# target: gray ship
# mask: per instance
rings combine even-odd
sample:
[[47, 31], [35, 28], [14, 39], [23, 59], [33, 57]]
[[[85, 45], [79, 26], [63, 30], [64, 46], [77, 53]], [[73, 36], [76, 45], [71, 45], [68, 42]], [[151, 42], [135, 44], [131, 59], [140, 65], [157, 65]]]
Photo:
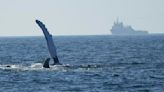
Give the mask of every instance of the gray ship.
[[124, 25], [121, 21], [120, 23], [117, 19], [116, 23], [115, 21], [114, 24], [112, 27], [111, 31], [112, 35], [148, 35], [148, 32], [146, 31], [140, 30], [136, 30], [134, 29], [130, 26], [124, 26]]

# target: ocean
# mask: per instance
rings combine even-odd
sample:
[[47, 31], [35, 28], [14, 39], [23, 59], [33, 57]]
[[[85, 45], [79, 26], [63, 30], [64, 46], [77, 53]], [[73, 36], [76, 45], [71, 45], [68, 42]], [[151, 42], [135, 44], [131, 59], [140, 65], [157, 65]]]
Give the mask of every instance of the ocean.
[[[102, 36], [55, 36], [54, 40], [57, 49], [58, 57], [63, 66], [53, 66], [49, 69], [42, 68], [41, 63], [43, 63], [46, 58], [50, 57], [48, 51], [46, 42], [44, 37], [0, 37], [0, 92], [164, 92], [164, 35], [126, 36], [115, 36], [106, 35]], [[54, 63], [51, 60], [50, 63]]]

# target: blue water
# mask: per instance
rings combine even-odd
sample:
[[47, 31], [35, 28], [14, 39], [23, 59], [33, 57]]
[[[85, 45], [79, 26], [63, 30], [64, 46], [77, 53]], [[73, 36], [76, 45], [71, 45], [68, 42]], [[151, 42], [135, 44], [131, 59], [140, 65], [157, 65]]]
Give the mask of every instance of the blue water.
[[[0, 92], [164, 92], [164, 35], [149, 35], [147, 36], [59, 36], [55, 37], [54, 41], [56, 45], [59, 59], [62, 64], [70, 66], [71, 67], [58, 67], [47, 69], [30, 67], [36, 64], [42, 63], [49, 55], [44, 37], [0, 37]], [[5, 68], [6, 65], [11, 65], [11, 68]]]

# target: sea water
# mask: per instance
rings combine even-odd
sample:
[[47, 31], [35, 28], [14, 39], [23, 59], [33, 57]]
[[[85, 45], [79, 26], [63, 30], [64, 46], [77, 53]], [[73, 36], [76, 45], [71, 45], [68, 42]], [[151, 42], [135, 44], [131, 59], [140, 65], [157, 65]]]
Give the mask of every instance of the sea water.
[[[53, 66], [49, 69], [42, 68], [42, 64], [46, 58], [50, 57], [48, 51], [46, 43], [44, 37], [0, 37], [0, 92], [164, 92], [164, 35], [145, 35], [141, 36], [54, 36], [54, 42], [56, 46], [60, 62], [66, 66]], [[51, 60], [50, 63], [54, 63]]]

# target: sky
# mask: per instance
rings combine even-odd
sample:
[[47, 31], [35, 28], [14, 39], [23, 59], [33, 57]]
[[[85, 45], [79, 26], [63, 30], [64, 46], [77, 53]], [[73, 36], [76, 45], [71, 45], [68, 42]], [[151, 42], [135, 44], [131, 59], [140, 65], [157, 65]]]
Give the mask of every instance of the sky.
[[109, 35], [111, 34], [110, 30], [114, 22], [118, 17], [120, 22], [121, 21], [126, 25], [131, 25], [134, 29], [139, 30], [146, 30], [152, 33], [164, 33], [164, 0], [0, 0], [0, 36], [38, 36], [43, 35], [39, 27], [36, 25], [35, 20], [38, 19], [42, 21], [46, 26], [51, 34], [56, 35]]

